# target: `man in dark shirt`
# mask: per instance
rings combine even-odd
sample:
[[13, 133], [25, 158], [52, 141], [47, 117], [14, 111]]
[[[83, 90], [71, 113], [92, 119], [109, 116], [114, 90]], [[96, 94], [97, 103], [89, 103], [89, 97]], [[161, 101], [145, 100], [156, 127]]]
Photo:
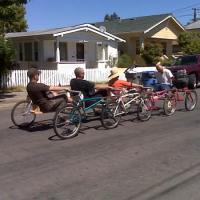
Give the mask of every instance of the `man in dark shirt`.
[[74, 72], [76, 77], [77, 78], [71, 79], [70, 85], [72, 90], [82, 91], [81, 92], [83, 93], [84, 97], [85, 98], [89, 98], [99, 96], [107, 96], [108, 94], [108, 90], [112, 88], [113, 87], [108, 86], [98, 85], [96, 85], [86, 80], [82, 80], [84, 79], [84, 69], [79, 67], [80, 68], [76, 68]]
[[[39, 106], [41, 111], [46, 112], [57, 111], [55, 110], [59, 109], [64, 106], [67, 105], [67, 102], [72, 102], [72, 99], [67, 97], [66, 95], [56, 95], [58, 94], [54, 91], [68, 90], [68, 88], [66, 87], [59, 87], [49, 86], [42, 83], [37, 83], [39, 79], [39, 74], [42, 73], [35, 68], [32, 68], [28, 70], [27, 75], [29, 77], [30, 81], [27, 86], [27, 91], [29, 96], [33, 102], [35, 104]], [[47, 93], [52, 91], [52, 98], [48, 98]]]

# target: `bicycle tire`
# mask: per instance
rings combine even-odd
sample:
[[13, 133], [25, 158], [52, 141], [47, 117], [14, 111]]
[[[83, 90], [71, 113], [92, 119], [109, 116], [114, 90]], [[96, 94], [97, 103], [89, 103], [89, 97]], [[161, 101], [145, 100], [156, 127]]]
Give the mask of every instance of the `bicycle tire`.
[[76, 136], [81, 126], [81, 114], [79, 108], [71, 104], [66, 106], [65, 106], [58, 110], [55, 114], [53, 121], [53, 125], [54, 131], [57, 136], [62, 139], [68, 139]]
[[176, 100], [175, 102], [174, 97], [171, 97], [167, 96], [164, 101], [163, 106], [164, 113], [168, 116], [169, 116], [173, 115], [176, 110], [176, 102], [175, 104]]
[[197, 95], [196, 91], [189, 91], [186, 93], [185, 104], [185, 108], [189, 111], [195, 110], [193, 109], [196, 107], [197, 101]]
[[25, 101], [21, 101], [17, 103], [16, 103], [12, 109], [11, 114], [11, 119], [14, 125], [15, 125], [21, 128], [23, 127], [27, 127], [29, 126], [35, 121], [36, 115], [37, 114], [29, 112], [33, 109], [31, 102], [27, 100], [23, 100]]
[[103, 105], [102, 109], [101, 118], [101, 122], [104, 128], [105, 127], [107, 129], [111, 129], [117, 127], [121, 119], [121, 105], [116, 102], [110, 102], [110, 103]]
[[137, 115], [140, 120], [144, 122], [144, 121], [148, 121], [150, 118], [152, 114], [152, 109], [151, 109], [152, 107], [150, 99], [144, 99], [144, 101], [142, 101], [139, 105], [138, 103], [137, 110]]

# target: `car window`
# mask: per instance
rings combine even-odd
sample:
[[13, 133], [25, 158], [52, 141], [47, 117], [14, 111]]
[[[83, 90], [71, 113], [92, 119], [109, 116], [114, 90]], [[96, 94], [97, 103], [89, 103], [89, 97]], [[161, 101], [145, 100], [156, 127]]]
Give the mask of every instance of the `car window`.
[[182, 57], [181, 64], [182, 65], [192, 65], [197, 64], [198, 58], [198, 56], [190, 56], [186, 57]]

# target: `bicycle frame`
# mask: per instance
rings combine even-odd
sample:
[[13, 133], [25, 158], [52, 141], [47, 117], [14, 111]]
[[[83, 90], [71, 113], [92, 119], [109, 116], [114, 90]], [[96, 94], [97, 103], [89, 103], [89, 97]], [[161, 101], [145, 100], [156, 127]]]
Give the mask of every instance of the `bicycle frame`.
[[[174, 96], [175, 94], [173, 102], [171, 103], [175, 105], [180, 102], [181, 102], [186, 94], [187, 93], [189, 92], [189, 89], [186, 87], [182, 89], [177, 89], [177, 91], [175, 91]], [[180, 92], [184, 93], [182, 94], [184, 95], [179, 96]], [[192, 99], [192, 96], [191, 97]]]
[[152, 96], [150, 98], [150, 103], [148, 105], [148, 110], [154, 110], [158, 108], [155, 106], [156, 102], [162, 98], [167, 96], [168, 95], [168, 91], [167, 90], [163, 90], [161, 91], [153, 92]]

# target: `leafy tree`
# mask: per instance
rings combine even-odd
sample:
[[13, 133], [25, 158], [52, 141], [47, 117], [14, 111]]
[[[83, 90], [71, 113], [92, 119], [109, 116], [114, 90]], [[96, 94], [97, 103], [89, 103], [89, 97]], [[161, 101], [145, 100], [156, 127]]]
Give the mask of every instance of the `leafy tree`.
[[24, 5], [29, 1], [27, 0], [0, 0], [0, 84], [1, 82], [1, 78], [4, 73], [13, 68], [13, 61], [16, 54], [16, 52], [12, 41], [8, 39], [7, 41], [5, 38], [5, 34], [11, 32], [18, 32], [25, 31], [28, 27], [25, 17], [26, 11]]
[[10, 40], [6, 40], [2, 37], [0, 37], [0, 64], [1, 62], [0, 67], [0, 81], [2, 76], [2, 75], [8, 71], [13, 68], [13, 60], [16, 54], [15, 47], [14, 49], [13, 42]]
[[200, 52], [200, 33], [196, 32], [184, 32], [180, 34], [178, 40], [179, 44], [181, 47], [181, 49], [184, 55], [199, 54]]
[[111, 20], [114, 21], [119, 19], [119, 16], [114, 12], [111, 16]]
[[116, 21], [120, 19], [120, 17], [114, 12], [112, 15], [106, 14], [104, 18], [104, 21]]
[[26, 12], [25, 8], [23, 4], [28, 2], [24, 0], [0, 0], [0, 33], [4, 35], [9, 32], [17, 32], [26, 31], [26, 30], [28, 27], [25, 17]]
[[104, 18], [104, 21], [111, 21], [111, 16], [108, 14], [106, 14]]
[[141, 56], [145, 61], [147, 65], [154, 65], [159, 61], [161, 56], [162, 56], [163, 52], [163, 49], [161, 45], [157, 44], [146, 44], [144, 48], [140, 50]]
[[130, 67], [133, 63], [133, 59], [132, 61], [131, 57], [126, 54], [122, 54], [118, 59], [118, 67], [125, 68]]

